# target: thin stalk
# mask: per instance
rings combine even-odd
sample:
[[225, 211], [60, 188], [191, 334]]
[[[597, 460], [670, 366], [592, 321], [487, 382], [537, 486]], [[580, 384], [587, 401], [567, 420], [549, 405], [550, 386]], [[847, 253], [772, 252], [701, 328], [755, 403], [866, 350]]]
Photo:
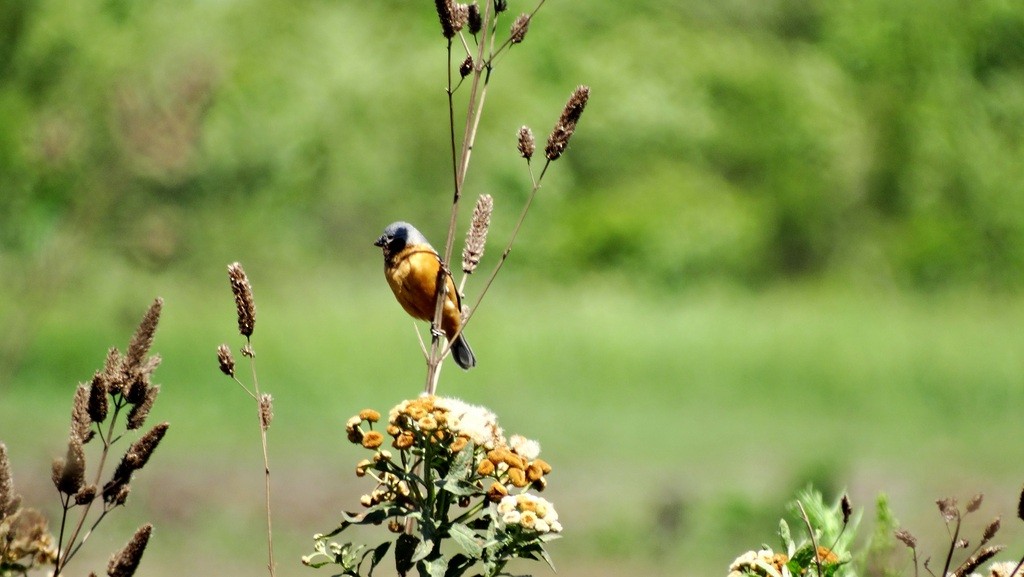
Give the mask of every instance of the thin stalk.
[[948, 574], [953, 554], [956, 548], [956, 545], [959, 538], [959, 533], [961, 526], [961, 517], [958, 512], [957, 516], [957, 520], [946, 559], [942, 574], [944, 576]]
[[812, 552], [817, 570], [817, 576], [822, 577], [823, 575], [821, 563], [818, 553], [818, 547], [814, 533], [814, 531], [807, 514], [801, 502], [797, 500], [797, 505], [800, 511], [803, 520], [807, 527], [811, 541], [813, 550]]
[[[85, 505], [76, 525], [68, 540], [67, 553], [61, 556], [60, 551], [64, 546], [63, 540], [64, 524], [64, 519], [62, 519], [60, 540], [58, 542], [58, 555], [54, 567], [54, 577], [58, 577], [71, 559], [88, 537], [87, 534], [77, 548], [72, 547], [80, 534], [95, 499]], [[112, 437], [118, 414], [125, 403], [122, 395], [119, 399], [114, 401], [114, 410], [109, 422], [107, 434], [104, 438], [101, 431], [100, 437], [104, 440], [104, 444], [94, 480], [94, 484], [98, 487], [111, 445], [117, 440]], [[65, 519], [67, 510], [65, 508]]]
[[[257, 401], [257, 418], [260, 431], [265, 473], [265, 501], [267, 522], [268, 568], [270, 576], [274, 577], [275, 571], [272, 532], [271, 478], [269, 463], [267, 436], [266, 431], [263, 425], [262, 408], [259, 402], [259, 388], [254, 356], [249, 357], [253, 383], [254, 397]], [[247, 345], [250, 342], [247, 336]]]
[[[475, 314], [479, 306], [508, 257], [521, 227], [536, 195], [541, 185], [542, 180], [551, 162], [547, 160], [538, 177], [534, 180], [532, 168], [530, 169], [531, 179], [533, 183], [531, 191], [515, 225], [509, 240], [494, 269], [487, 279], [480, 293], [470, 309], [469, 314], [463, 322], [460, 328], [452, 338], [457, 338], [463, 331]], [[450, 342], [444, 353], [446, 354], [451, 346]]]

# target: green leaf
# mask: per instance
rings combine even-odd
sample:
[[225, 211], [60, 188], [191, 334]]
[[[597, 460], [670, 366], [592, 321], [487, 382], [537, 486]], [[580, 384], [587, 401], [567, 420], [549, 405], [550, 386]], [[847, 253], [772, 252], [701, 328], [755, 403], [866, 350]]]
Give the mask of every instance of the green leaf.
[[539, 552], [542, 558], [547, 564], [551, 569], [552, 571], [556, 571], [555, 565], [554, 565], [553, 561], [546, 550], [542, 547], [539, 547]]
[[443, 555], [441, 555], [433, 559], [420, 562], [418, 566], [422, 575], [424, 572], [431, 577], [444, 577], [448, 564]]
[[475, 560], [460, 553], [455, 555], [448, 563], [447, 569], [445, 572], [444, 577], [461, 577], [475, 562]]
[[429, 541], [420, 541], [416, 546], [411, 558], [411, 563], [416, 563], [428, 557], [433, 549], [433, 543]]
[[396, 541], [395, 555], [396, 569], [399, 574], [404, 577], [413, 567], [416, 563], [412, 559], [414, 553], [421, 541], [416, 537], [403, 533], [398, 538]]
[[384, 557], [390, 548], [391, 542], [389, 541], [385, 541], [372, 550], [364, 554], [362, 559], [360, 562], [360, 567], [365, 560], [367, 556], [371, 556], [370, 566], [367, 573], [367, 577], [372, 576], [374, 570]]
[[457, 496], [470, 496], [480, 494], [481, 490], [468, 481], [457, 478], [448, 477], [442, 481], [439, 481], [439, 487], [445, 491]]
[[462, 549], [466, 554], [473, 558], [478, 558], [482, 555], [483, 547], [476, 533], [466, 525], [459, 523], [455, 523], [449, 529], [449, 535]]

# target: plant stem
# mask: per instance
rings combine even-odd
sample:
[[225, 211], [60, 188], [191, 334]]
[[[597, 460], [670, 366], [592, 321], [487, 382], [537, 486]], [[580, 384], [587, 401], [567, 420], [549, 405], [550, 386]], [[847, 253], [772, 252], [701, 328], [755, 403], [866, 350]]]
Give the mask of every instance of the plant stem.
[[[260, 431], [265, 473], [265, 502], [267, 522], [268, 569], [271, 577], [275, 576], [275, 569], [272, 534], [271, 476], [269, 464], [268, 447], [266, 430], [263, 425], [262, 408], [260, 401], [260, 394], [254, 356], [249, 356], [253, 383], [254, 397], [257, 402], [257, 419]], [[250, 344], [247, 336], [247, 344]]]
[[[72, 547], [81, 531], [95, 499], [85, 505], [76, 525], [69, 538], [65, 555], [59, 552], [64, 548], [63, 538], [64, 522], [62, 518], [61, 531], [61, 536], [58, 542], [58, 555], [55, 561], [53, 577], [58, 577], [63, 569], [88, 538], [88, 534], [84, 537], [78, 547]], [[100, 437], [104, 443], [94, 482], [97, 487], [102, 488], [99, 484], [108, 454], [111, 446], [116, 440], [113, 436], [115, 424], [120, 411], [127, 402], [121, 394], [118, 398], [114, 399], [114, 410], [110, 418], [106, 437], [100, 432]], [[65, 505], [65, 519], [69, 508]], [[69, 504], [71, 496], [67, 496]], [[97, 495], [97, 498], [102, 498], [102, 495]]]

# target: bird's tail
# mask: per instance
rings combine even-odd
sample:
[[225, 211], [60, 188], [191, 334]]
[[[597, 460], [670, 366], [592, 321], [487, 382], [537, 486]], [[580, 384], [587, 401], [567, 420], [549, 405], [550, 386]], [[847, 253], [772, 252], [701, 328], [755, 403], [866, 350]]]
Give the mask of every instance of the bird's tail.
[[468, 370], [476, 365], [476, 358], [469, 345], [463, 335], [459, 335], [451, 344], [451, 350], [452, 356], [458, 366], [465, 370]]

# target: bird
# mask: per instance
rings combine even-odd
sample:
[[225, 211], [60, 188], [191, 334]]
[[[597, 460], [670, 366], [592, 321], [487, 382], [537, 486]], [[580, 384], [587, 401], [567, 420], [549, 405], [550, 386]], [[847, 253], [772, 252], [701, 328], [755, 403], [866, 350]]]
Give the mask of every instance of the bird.
[[[440, 257], [421, 232], [408, 222], [398, 221], [389, 224], [373, 244], [382, 249], [384, 260], [384, 271], [387, 282], [399, 303], [411, 317], [432, 323], [435, 313], [437, 280], [441, 262]], [[462, 326], [461, 299], [450, 273], [447, 275], [447, 290], [441, 318], [441, 329], [450, 342], [452, 356], [458, 366], [467, 371], [476, 365], [476, 358], [463, 334], [457, 334]]]

